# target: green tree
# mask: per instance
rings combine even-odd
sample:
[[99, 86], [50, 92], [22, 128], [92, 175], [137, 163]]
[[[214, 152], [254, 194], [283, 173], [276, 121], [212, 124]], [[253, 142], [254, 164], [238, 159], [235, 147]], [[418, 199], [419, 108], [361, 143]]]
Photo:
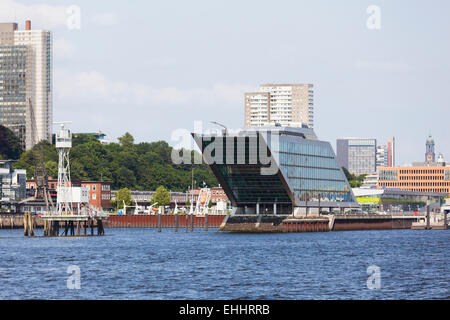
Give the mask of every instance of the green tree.
[[19, 158], [22, 152], [22, 148], [21, 148], [19, 139], [10, 129], [0, 125], [0, 158], [9, 159], [15, 160]]
[[123, 147], [128, 148], [134, 148], [134, 138], [130, 133], [126, 132], [123, 136], [118, 138], [119, 142]]
[[115, 200], [111, 201], [114, 208], [117, 209], [123, 209], [123, 203], [125, 200], [125, 204], [128, 206], [131, 205], [132, 201], [131, 191], [127, 188], [122, 188], [115, 193]]
[[158, 203], [157, 206], [166, 206], [170, 204], [171, 203], [171, 199], [170, 192], [163, 186], [161, 186], [156, 189], [152, 196], [151, 203], [151, 204]]
[[363, 174], [364, 175], [355, 176], [357, 175], [352, 174], [344, 167], [342, 167], [342, 169], [349, 183], [351, 188], [357, 188], [361, 186], [364, 180], [367, 175]]
[[213, 204], [212, 200], [210, 199], [208, 204], [208, 208], [212, 208]]
[[[111, 182], [113, 191], [123, 188], [137, 190], [154, 190], [159, 186], [164, 186], [168, 189], [176, 191], [185, 191], [191, 184], [191, 172], [192, 166], [188, 164], [174, 165], [171, 160], [172, 147], [165, 141], [135, 143], [132, 135], [127, 133], [119, 138], [119, 143], [112, 143], [108, 145], [103, 145], [92, 135], [81, 135], [73, 137], [73, 146], [70, 151], [71, 179], [76, 180], [106, 181]], [[49, 176], [57, 177], [55, 164], [59, 163], [56, 147], [45, 141], [30, 150], [22, 153], [18, 162], [13, 165], [17, 168], [26, 169], [28, 178], [34, 177], [34, 172], [39, 156], [39, 145], [43, 145], [44, 153], [44, 162]], [[210, 187], [219, 185], [208, 164], [203, 163], [194, 165], [194, 180], [196, 180], [196, 188], [203, 180]], [[191, 155], [200, 155], [195, 151], [191, 151]]]

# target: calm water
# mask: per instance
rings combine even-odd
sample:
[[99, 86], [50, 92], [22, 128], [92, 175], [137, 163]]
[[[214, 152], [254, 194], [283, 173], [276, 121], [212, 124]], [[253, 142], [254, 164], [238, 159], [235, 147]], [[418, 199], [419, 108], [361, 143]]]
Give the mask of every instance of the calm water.
[[[24, 238], [21, 230], [0, 230], [0, 299], [278, 299], [449, 299], [450, 273], [449, 263], [450, 231], [439, 231], [401, 230], [282, 234], [230, 234], [198, 230], [193, 233], [175, 232], [167, 228], [160, 233], [153, 229], [106, 229], [107, 236], [88, 238]], [[78, 265], [81, 271], [81, 290], [68, 290], [66, 281], [69, 276], [66, 269], [71, 265]], [[381, 267], [381, 289], [369, 290], [366, 283], [368, 277], [367, 269], [371, 264]]]

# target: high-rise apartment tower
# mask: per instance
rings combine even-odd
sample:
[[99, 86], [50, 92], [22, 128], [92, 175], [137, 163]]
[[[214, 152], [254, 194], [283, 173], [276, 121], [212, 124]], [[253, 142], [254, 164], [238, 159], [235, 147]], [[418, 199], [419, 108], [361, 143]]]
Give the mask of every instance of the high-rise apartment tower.
[[307, 124], [309, 128], [313, 128], [314, 122], [313, 84], [265, 84], [260, 86], [260, 90], [255, 92], [249, 92], [245, 93], [245, 127], [258, 127], [277, 123], [283, 126], [299, 126], [303, 123]]
[[0, 23], [0, 124], [11, 129], [19, 138], [24, 149], [30, 149], [36, 143], [42, 140], [51, 141], [52, 131], [52, 37], [51, 31], [41, 30], [31, 30], [31, 22], [27, 20], [25, 30], [18, 30], [18, 23]]

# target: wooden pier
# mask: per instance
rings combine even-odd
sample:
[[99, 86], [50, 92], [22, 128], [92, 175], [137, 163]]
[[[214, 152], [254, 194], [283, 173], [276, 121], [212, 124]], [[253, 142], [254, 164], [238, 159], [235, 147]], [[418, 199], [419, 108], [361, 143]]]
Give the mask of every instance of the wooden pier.
[[[46, 215], [41, 217], [44, 222], [44, 236], [48, 237], [69, 236], [74, 236], [78, 237], [83, 236], [103, 236], [105, 233], [103, 225], [103, 219], [107, 219], [107, 215], [97, 215], [93, 216], [85, 215]], [[95, 229], [97, 229], [96, 235], [95, 233]]]

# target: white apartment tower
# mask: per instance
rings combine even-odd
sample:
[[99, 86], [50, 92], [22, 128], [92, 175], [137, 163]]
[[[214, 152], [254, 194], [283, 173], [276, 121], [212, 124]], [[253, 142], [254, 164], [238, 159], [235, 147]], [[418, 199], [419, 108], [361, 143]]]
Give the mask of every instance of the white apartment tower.
[[52, 37], [51, 31], [41, 30], [31, 30], [31, 22], [27, 20], [25, 30], [18, 30], [18, 23], [0, 23], [0, 124], [11, 129], [19, 138], [24, 149], [30, 149], [38, 142], [42, 140], [51, 141], [52, 135]]
[[256, 92], [249, 92], [245, 93], [245, 126], [250, 127], [254, 127], [278, 123], [282, 126], [301, 126], [301, 123], [305, 123], [311, 128], [313, 128], [314, 122], [313, 84], [265, 84], [260, 86], [260, 90]]

